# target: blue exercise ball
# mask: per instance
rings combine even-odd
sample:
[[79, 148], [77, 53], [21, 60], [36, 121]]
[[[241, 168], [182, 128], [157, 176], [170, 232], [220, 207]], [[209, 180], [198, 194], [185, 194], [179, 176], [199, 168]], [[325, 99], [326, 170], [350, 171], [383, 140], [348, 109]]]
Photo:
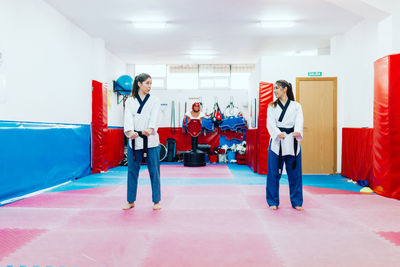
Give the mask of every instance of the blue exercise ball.
[[114, 90], [119, 92], [119, 93], [124, 95], [128, 95], [131, 93], [133, 85], [133, 79], [131, 76], [127, 75], [121, 75], [116, 81]]

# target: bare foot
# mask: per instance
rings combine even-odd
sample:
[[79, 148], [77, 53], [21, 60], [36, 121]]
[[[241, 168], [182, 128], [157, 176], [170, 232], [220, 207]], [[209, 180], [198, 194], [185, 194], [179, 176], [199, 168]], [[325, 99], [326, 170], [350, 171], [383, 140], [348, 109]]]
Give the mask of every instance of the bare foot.
[[131, 202], [133, 203], [128, 203], [121, 209], [125, 210], [128, 210], [134, 207], [135, 207], [135, 202]]
[[298, 206], [294, 207], [294, 208], [299, 211], [303, 211], [304, 209], [304, 208], [300, 206]]
[[153, 207], [153, 210], [160, 210], [161, 208], [161, 207], [160, 203], [155, 203]]
[[276, 206], [270, 206], [270, 209], [273, 210], [277, 210], [279, 208]]

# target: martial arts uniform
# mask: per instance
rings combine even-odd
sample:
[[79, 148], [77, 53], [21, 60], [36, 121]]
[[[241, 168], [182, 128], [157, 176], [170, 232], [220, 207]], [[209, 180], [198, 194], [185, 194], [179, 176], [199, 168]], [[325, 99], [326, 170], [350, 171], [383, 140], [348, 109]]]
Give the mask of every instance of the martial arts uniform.
[[194, 117], [191, 113], [191, 111], [187, 111], [185, 114], [185, 116], [189, 117], [191, 119], [201, 119], [205, 117], [205, 114], [204, 113], [200, 111], [199, 114], [199, 116], [198, 117]]
[[144, 130], [151, 128], [154, 130], [148, 138], [146, 143], [145, 137], [141, 136], [129, 141], [128, 152], [128, 174], [127, 199], [128, 203], [136, 202], [138, 179], [141, 162], [143, 157], [147, 157], [147, 165], [151, 181], [152, 193], [152, 199], [155, 204], [161, 201], [160, 178], [160, 157], [159, 136], [157, 132], [157, 123], [160, 107], [160, 102], [158, 98], [149, 94], [144, 99], [129, 97], [125, 104], [124, 131], [126, 135], [128, 131], [134, 131], [140, 134]]
[[[303, 115], [301, 105], [297, 102], [288, 100], [285, 106], [279, 101], [277, 107], [269, 106], [267, 112], [267, 128], [271, 137], [268, 152], [268, 158], [266, 196], [267, 202], [269, 206], [279, 206], [279, 182], [284, 162], [285, 164], [289, 182], [290, 194], [291, 203], [293, 207], [301, 207], [303, 203], [302, 182], [302, 174], [301, 151], [299, 142], [303, 136]], [[293, 139], [293, 132], [301, 133], [299, 137]], [[285, 139], [280, 139], [278, 135], [282, 133], [286, 135]]]

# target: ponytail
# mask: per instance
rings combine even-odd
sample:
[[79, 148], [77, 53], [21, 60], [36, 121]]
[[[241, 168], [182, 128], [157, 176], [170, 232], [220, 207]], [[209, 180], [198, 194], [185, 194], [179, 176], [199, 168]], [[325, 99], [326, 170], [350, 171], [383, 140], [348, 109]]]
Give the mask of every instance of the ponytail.
[[270, 103], [269, 106], [271, 106], [275, 108], [276, 108], [276, 107], [278, 103], [278, 99], [276, 99], [276, 100]]
[[287, 95], [289, 100], [294, 101], [295, 101], [294, 95], [292, 87], [292, 84], [288, 82], [287, 85], [288, 83]]
[[141, 73], [135, 77], [134, 82], [132, 88], [132, 95], [135, 99], [136, 98], [140, 95], [138, 93], [139, 91], [139, 87], [138, 83], [140, 82], [142, 83], [152, 77], [149, 74], [145, 73]]
[[[282, 89], [286, 87], [287, 89], [286, 93], [289, 100], [294, 101], [295, 101], [294, 95], [293, 93], [292, 84], [288, 82], [285, 80], [278, 80], [277, 82], [276, 80], [276, 85], [282, 88]], [[277, 106], [279, 99], [276, 99], [274, 102], [270, 103], [270, 106], [273, 106], [275, 108]]]

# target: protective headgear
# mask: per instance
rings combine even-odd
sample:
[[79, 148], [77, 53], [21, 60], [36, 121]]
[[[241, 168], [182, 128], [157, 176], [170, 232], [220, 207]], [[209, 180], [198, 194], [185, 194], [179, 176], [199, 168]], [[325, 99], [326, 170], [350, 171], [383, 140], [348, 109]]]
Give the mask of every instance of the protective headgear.
[[198, 107], [200, 111], [200, 104], [198, 102], [194, 102], [196, 103], [193, 103], [192, 108], [193, 111], [195, 107]]

